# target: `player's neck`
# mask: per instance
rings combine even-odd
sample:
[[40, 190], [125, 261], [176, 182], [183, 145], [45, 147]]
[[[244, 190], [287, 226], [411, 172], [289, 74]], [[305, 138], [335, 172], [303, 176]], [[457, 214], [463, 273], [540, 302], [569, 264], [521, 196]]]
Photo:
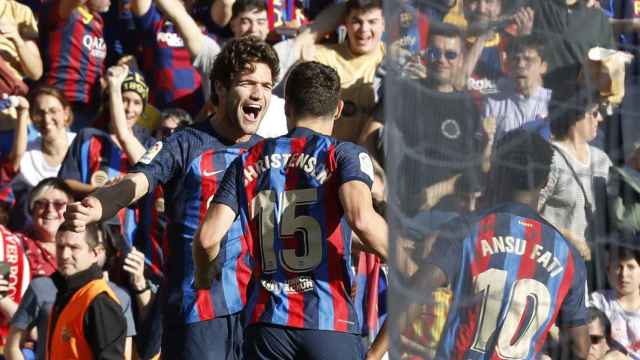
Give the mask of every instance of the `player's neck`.
[[209, 117], [209, 123], [216, 133], [223, 137], [227, 141], [235, 143], [242, 143], [247, 141], [251, 138], [252, 134], [248, 134], [240, 133], [236, 130], [226, 124], [224, 117], [224, 113], [218, 112], [214, 116]]
[[513, 194], [510, 201], [526, 205], [533, 209], [537, 211], [538, 204], [539, 198], [539, 191], [518, 191]]
[[333, 131], [333, 121], [329, 121], [324, 119], [316, 118], [299, 118], [294, 120], [294, 127], [300, 127], [307, 128], [316, 132], [324, 135], [331, 136]]

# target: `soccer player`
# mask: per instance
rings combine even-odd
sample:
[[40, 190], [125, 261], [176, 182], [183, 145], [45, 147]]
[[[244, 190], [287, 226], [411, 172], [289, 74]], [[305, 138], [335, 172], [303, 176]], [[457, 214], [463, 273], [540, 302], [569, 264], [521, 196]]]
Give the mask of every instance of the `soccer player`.
[[[505, 136], [498, 146], [492, 167], [492, 183], [496, 188], [496, 206], [453, 221], [442, 230], [430, 255], [414, 276], [413, 287], [418, 297], [424, 298], [424, 294], [449, 283], [453, 292], [453, 300], [435, 359], [534, 359], [539, 352], [551, 327], [558, 319], [561, 326], [566, 329], [573, 342], [573, 358], [586, 358], [589, 348], [587, 329], [588, 315], [585, 305], [585, 265], [577, 251], [556, 229], [543, 219], [536, 211], [540, 191], [547, 182], [553, 152], [549, 144], [536, 134], [530, 134], [523, 130], [515, 130]], [[369, 352], [369, 359], [380, 359], [386, 349], [387, 329], [386, 324]], [[413, 310], [401, 317], [399, 328], [403, 329]]]
[[223, 243], [224, 261], [221, 277], [212, 281], [206, 290], [196, 291], [193, 285], [194, 278], [191, 246], [196, 229], [205, 216], [209, 203], [220, 183], [227, 167], [239, 154], [257, 142], [258, 138], [254, 134], [270, 102], [271, 90], [279, 68], [277, 55], [269, 45], [253, 37], [244, 37], [228, 42], [216, 60], [212, 77], [214, 93], [212, 100], [219, 105], [216, 114], [207, 121], [174, 133], [164, 142], [156, 143], [122, 181], [114, 186], [102, 188], [78, 204], [69, 204], [68, 215], [77, 230], [81, 230], [86, 223], [113, 216], [119, 209], [132, 203], [161, 183], [165, 189], [168, 224], [169, 252], [165, 274], [168, 284], [160, 301], [164, 301], [163, 312], [164, 320], [162, 346], [163, 357], [169, 359], [235, 359], [242, 332], [239, 315], [246, 302], [246, 288], [250, 277], [251, 269], [241, 242], [242, 228], [240, 222], [236, 222]]
[[316, 62], [305, 62], [298, 65], [290, 72], [285, 89], [285, 106], [291, 131], [287, 135], [261, 142], [237, 158], [229, 168], [196, 237], [194, 256], [196, 267], [196, 286], [208, 286], [210, 277], [224, 260], [223, 240], [231, 226], [239, 219], [250, 232], [244, 236], [242, 246], [247, 247], [254, 264], [252, 285], [248, 297], [243, 355], [250, 359], [350, 359], [363, 359], [359, 325], [351, 295], [353, 276], [351, 265], [351, 228], [366, 246], [385, 259], [387, 252], [387, 227], [385, 222], [373, 209], [370, 189], [373, 181], [373, 167], [368, 154], [360, 146], [330, 138], [334, 121], [339, 117], [344, 103], [340, 100], [340, 78], [334, 69]]

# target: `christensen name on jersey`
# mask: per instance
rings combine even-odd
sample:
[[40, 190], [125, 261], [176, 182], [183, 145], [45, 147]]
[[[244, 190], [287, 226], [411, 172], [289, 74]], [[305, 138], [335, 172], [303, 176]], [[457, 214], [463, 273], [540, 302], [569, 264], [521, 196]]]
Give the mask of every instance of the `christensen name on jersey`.
[[321, 170], [316, 169], [318, 162], [317, 158], [308, 154], [302, 153], [281, 153], [275, 153], [266, 156], [261, 160], [257, 160], [255, 164], [250, 164], [244, 167], [244, 182], [245, 186], [258, 178], [260, 174], [270, 169], [287, 168], [299, 168], [309, 175], [313, 177], [321, 184], [325, 182], [330, 174], [325, 167], [320, 167]]

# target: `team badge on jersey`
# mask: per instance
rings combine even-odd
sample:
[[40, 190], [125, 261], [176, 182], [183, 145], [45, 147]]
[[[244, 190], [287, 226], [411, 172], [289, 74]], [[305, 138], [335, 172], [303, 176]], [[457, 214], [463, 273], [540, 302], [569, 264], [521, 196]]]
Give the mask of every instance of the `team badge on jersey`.
[[108, 180], [108, 174], [103, 170], [96, 170], [92, 175], [90, 181], [91, 185], [96, 186], [101, 186], [105, 185]]
[[363, 152], [359, 154], [360, 168], [362, 172], [369, 176], [372, 181], [374, 180], [374, 171], [372, 162], [368, 154]]
[[163, 146], [162, 142], [158, 141], [150, 148], [147, 151], [142, 157], [139, 161], [141, 163], [149, 165], [151, 162], [155, 157], [161, 150]]

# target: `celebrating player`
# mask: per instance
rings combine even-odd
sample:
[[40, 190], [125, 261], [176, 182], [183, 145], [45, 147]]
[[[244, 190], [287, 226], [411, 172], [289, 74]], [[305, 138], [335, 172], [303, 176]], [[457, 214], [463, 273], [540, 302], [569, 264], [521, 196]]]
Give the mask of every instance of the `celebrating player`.
[[351, 296], [353, 276], [351, 265], [351, 228], [367, 247], [385, 259], [387, 252], [387, 227], [385, 222], [373, 209], [370, 189], [373, 181], [373, 167], [368, 154], [359, 146], [330, 137], [335, 119], [339, 118], [343, 105], [340, 99], [340, 78], [333, 68], [314, 62], [306, 62], [298, 65], [291, 71], [285, 87], [285, 105], [290, 131], [287, 135], [261, 142], [237, 158], [229, 168], [198, 233], [194, 245], [197, 285], [206, 286], [214, 269], [224, 262], [221, 245], [228, 229], [240, 219], [251, 232], [244, 237], [244, 243], [254, 261], [253, 284], [249, 290], [246, 314], [249, 326], [245, 331], [244, 356], [251, 359], [334, 359], [337, 353], [340, 359], [361, 359], [363, 354], [358, 322]]
[[246, 289], [251, 273], [239, 236], [242, 232], [239, 221], [233, 224], [226, 241], [222, 241], [224, 262], [221, 277], [207, 284], [207, 290], [196, 291], [193, 285], [193, 266], [191, 248], [193, 237], [221, 180], [228, 165], [242, 152], [258, 141], [254, 134], [269, 105], [273, 83], [277, 77], [279, 68], [277, 55], [269, 45], [253, 37], [230, 40], [215, 61], [212, 77], [212, 100], [218, 106], [216, 114], [207, 121], [173, 134], [164, 142], [157, 142], [119, 184], [101, 189], [77, 204], [69, 205], [68, 218], [78, 231], [87, 223], [111, 217], [121, 208], [137, 200], [160, 183], [165, 187], [169, 238], [169, 252], [165, 274], [168, 278], [168, 288], [165, 292], [164, 323], [162, 354], [166, 359], [235, 359], [240, 345], [236, 340], [242, 338], [239, 314], [246, 302]]
[[[517, 130], [506, 135], [499, 144], [492, 169], [494, 173], [491, 183], [499, 189], [496, 207], [454, 221], [444, 228], [429, 257], [414, 276], [414, 289], [418, 290], [417, 296], [424, 298], [424, 293], [449, 283], [454, 294], [446, 325], [441, 337], [436, 359], [533, 359], [539, 352], [551, 327], [558, 317], [561, 326], [566, 327], [573, 342], [573, 358], [585, 359], [590, 348], [586, 327], [588, 315], [585, 305], [585, 264], [575, 248], [554, 228], [536, 212], [539, 193], [547, 182], [553, 150], [539, 135]], [[388, 346], [386, 323], [369, 353], [369, 359], [380, 359]], [[399, 328], [403, 329], [410, 315], [401, 319]]]

